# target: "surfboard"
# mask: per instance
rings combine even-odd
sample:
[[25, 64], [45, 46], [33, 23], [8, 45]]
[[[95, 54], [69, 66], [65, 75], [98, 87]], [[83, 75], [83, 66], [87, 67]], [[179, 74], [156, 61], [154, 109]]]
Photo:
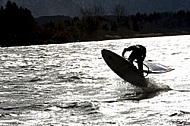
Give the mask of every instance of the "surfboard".
[[119, 55], [109, 50], [103, 49], [101, 52], [102, 56], [106, 63], [111, 69], [113, 71], [120, 77], [126, 81], [136, 86], [141, 87], [145, 87], [149, 84], [148, 83], [145, 78], [140, 75], [140, 73], [136, 67], [127, 60], [122, 57]]
[[[102, 55], [102, 56], [106, 63], [111, 69], [113, 71], [120, 77], [126, 81], [136, 86], [143, 87], [147, 86], [148, 84], [146, 78], [141, 76], [139, 71], [136, 66], [135, 66], [126, 59], [115, 53], [109, 50], [104, 49], [101, 51]], [[157, 74], [169, 72], [175, 69], [173, 69], [167, 66], [163, 65], [159, 63], [149, 62], [150, 61], [145, 61], [143, 65], [147, 67], [147, 69], [143, 70], [145, 73], [150, 74]]]

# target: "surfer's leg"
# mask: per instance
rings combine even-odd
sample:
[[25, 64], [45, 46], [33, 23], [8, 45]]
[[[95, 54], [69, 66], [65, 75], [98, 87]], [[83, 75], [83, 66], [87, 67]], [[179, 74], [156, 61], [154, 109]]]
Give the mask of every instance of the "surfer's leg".
[[137, 60], [138, 64], [138, 68], [141, 73], [142, 77], [143, 75], [143, 61], [141, 60]]
[[135, 55], [132, 53], [131, 53], [128, 59], [133, 65], [133, 61], [135, 60]]
[[136, 59], [128, 58], [129, 62], [134, 65], [133, 62], [133, 61]]

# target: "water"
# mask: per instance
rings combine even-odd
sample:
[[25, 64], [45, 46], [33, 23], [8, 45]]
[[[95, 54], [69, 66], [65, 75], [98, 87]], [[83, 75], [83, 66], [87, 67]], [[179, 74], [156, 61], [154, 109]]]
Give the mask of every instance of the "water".
[[[55, 126], [60, 126], [75, 125], [79, 126], [88, 125], [136, 125], [190, 125], [190, 70], [189, 66], [190, 62], [190, 36], [185, 36], [160, 37], [150, 38], [144, 38], [117, 40], [95, 42], [73, 43], [58, 45], [47, 45], [23, 47], [0, 48], [0, 125], [4, 126], [8, 125], [23, 126], [38, 126], [42, 125]], [[111, 71], [102, 59], [101, 54], [101, 49], [109, 49], [118, 54], [122, 53], [123, 48], [135, 44], [141, 44], [146, 46], [148, 51], [146, 60], [152, 60], [169, 66], [176, 69], [174, 71], [163, 74], [153, 74], [148, 76], [149, 82], [149, 87], [143, 89], [135, 87], [124, 81]]]

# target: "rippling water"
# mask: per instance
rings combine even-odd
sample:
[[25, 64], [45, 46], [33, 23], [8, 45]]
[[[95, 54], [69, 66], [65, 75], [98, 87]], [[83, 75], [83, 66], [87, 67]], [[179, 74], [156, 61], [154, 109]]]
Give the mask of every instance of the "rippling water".
[[[20, 125], [18, 126], [34, 125], [121, 125], [190, 125], [190, 70], [189, 66], [190, 62], [190, 36], [185, 36], [160, 37], [150, 38], [127, 39], [95, 42], [73, 43], [58, 45], [47, 45], [23, 47], [0, 48], [0, 125]], [[124, 81], [111, 71], [102, 58], [101, 53], [101, 49], [109, 49], [116, 53], [121, 54], [123, 48], [135, 44], [141, 44], [147, 47], [147, 55], [146, 60], [151, 60], [176, 68], [171, 72], [163, 74], [153, 74], [148, 76], [149, 82], [148, 88], [137, 88]]]

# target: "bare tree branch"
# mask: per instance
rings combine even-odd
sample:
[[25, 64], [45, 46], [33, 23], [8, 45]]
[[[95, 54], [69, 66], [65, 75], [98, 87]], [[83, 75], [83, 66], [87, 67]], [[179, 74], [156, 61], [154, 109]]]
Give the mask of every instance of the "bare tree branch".
[[96, 6], [92, 8], [81, 8], [80, 11], [83, 17], [90, 16], [104, 16], [105, 14], [105, 9], [101, 6]]
[[128, 15], [128, 11], [127, 11], [126, 7], [120, 5], [116, 5], [113, 9], [112, 15], [113, 14], [117, 16], [117, 17], [121, 17], [126, 16]]

